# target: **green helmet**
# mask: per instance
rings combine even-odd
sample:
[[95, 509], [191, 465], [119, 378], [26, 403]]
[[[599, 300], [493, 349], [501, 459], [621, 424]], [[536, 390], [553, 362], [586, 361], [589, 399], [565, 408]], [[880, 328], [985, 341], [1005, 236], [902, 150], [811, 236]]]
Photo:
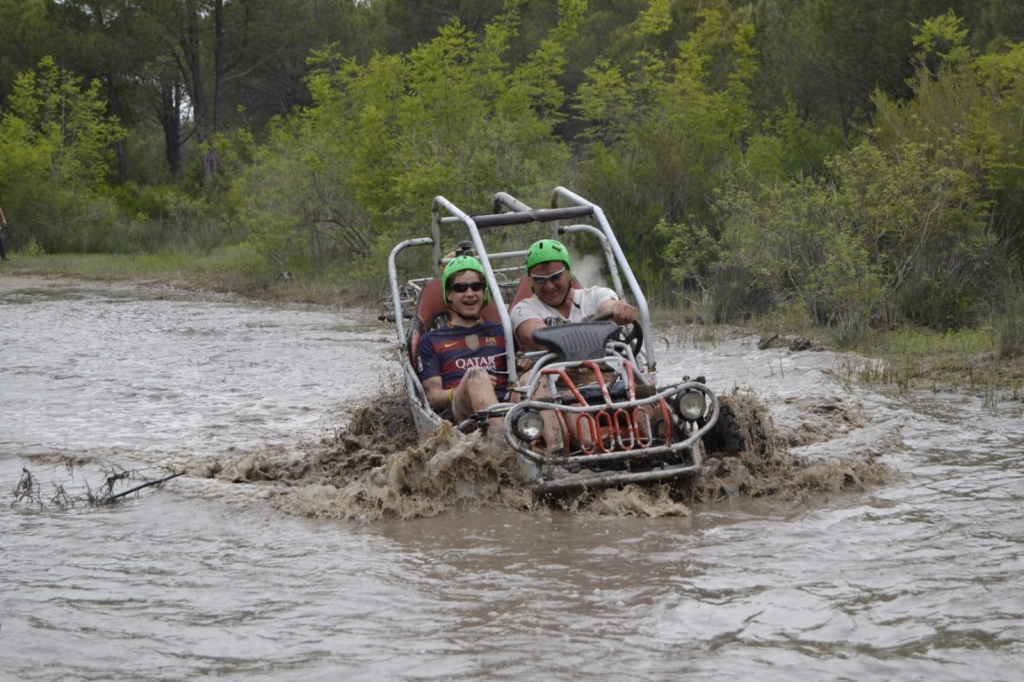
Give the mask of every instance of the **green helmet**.
[[469, 256], [458, 256], [449, 262], [445, 267], [442, 274], [442, 287], [445, 305], [449, 304], [447, 292], [449, 279], [459, 272], [470, 270], [480, 273], [485, 286], [484, 290], [483, 305], [487, 305], [490, 301], [489, 290], [486, 279], [486, 275], [482, 265], [476, 258]]
[[526, 256], [526, 266], [527, 274], [536, 265], [546, 262], [553, 261], [560, 261], [565, 263], [571, 275], [572, 273], [572, 267], [570, 255], [566, 247], [558, 241], [550, 239], [543, 239], [534, 243], [529, 249]]

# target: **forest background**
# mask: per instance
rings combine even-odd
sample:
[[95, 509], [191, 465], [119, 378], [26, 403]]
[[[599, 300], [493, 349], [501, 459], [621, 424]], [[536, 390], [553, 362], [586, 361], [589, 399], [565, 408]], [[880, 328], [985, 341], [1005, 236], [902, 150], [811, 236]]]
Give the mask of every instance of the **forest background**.
[[1024, 4], [1010, 0], [79, 0], [0, 0], [0, 202], [11, 224], [3, 233], [16, 261], [46, 254], [131, 254], [148, 262], [215, 261], [240, 289], [271, 288], [285, 278], [373, 296], [381, 290], [386, 256], [398, 239], [424, 234], [433, 195], [483, 213], [497, 190], [542, 207], [555, 185], [565, 185], [603, 207], [648, 295], [664, 305], [684, 306], [703, 322], [730, 322], [755, 316], [812, 325], [840, 346], [855, 346], [875, 331], [911, 326], [947, 330], [987, 329], [998, 355], [1024, 355]]

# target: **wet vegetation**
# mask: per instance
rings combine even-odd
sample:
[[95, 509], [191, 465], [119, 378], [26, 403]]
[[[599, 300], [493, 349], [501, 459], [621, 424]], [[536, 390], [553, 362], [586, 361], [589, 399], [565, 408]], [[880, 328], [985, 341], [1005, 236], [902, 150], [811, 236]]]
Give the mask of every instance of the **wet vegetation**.
[[53, 464], [55, 475], [51, 481], [43, 481], [26, 466], [13, 493], [14, 499], [13, 506], [66, 511], [73, 508], [86, 508], [112, 504], [145, 490], [184, 475], [185, 471], [158, 470], [155, 475], [153, 469], [139, 470], [130, 470], [115, 464], [108, 464], [95, 471], [89, 471], [90, 461], [71, 457], [38, 458], [36, 464]]

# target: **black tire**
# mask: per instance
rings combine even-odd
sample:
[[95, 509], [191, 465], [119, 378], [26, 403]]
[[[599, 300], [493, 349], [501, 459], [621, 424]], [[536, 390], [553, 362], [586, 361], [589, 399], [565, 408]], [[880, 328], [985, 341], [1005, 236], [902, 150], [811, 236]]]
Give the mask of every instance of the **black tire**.
[[703, 439], [705, 453], [710, 457], [742, 456], [748, 454], [760, 457], [768, 454], [771, 445], [770, 428], [766, 421], [763, 409], [752, 400], [741, 395], [719, 396], [720, 413], [717, 421], [710, 431]]

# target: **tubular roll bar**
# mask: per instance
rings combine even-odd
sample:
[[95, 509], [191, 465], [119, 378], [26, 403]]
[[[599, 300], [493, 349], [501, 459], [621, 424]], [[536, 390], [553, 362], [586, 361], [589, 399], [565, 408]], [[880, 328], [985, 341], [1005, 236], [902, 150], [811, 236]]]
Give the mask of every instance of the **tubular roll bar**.
[[533, 222], [550, 222], [558, 220], [570, 219], [593, 216], [592, 208], [585, 206], [576, 206], [574, 207], [526, 210], [513, 212], [489, 214], [472, 216], [478, 228], [486, 228], [522, 224]]
[[[437, 277], [441, 277], [440, 228], [441, 220], [440, 209], [444, 209], [457, 218], [468, 228], [478, 258], [483, 265], [486, 279], [491, 295], [495, 302], [506, 339], [506, 360], [509, 384], [515, 386], [518, 382], [513, 331], [509, 314], [487, 252], [483, 244], [477, 224], [474, 219], [466, 214], [444, 197], [439, 195], [433, 199], [431, 207], [431, 223], [433, 247], [433, 266]], [[518, 215], [517, 213], [497, 215]]]
[[[648, 303], [601, 208], [560, 185], [553, 190], [551, 208], [534, 209], [504, 192], [495, 193], [492, 202], [494, 213], [474, 216], [469, 216], [443, 196], [437, 195], [431, 203], [431, 221], [432, 239], [410, 240], [395, 248], [432, 242], [434, 275], [440, 278], [442, 263], [440, 227], [443, 223], [460, 222], [466, 226], [477, 254], [484, 267], [486, 281], [497, 306], [506, 339], [514, 339], [509, 313], [480, 234], [480, 229], [540, 222], [544, 223], [591, 217], [599, 226], [575, 225], [555, 230], [559, 234], [577, 231], [585, 231], [598, 237], [604, 251], [615, 289], [620, 298], [624, 297], [623, 282], [619, 279], [621, 273], [638, 308], [637, 323], [641, 325], [647, 343], [644, 352], [649, 374], [656, 371], [655, 351]], [[506, 351], [510, 383], [518, 383], [514, 344], [506, 344]], [[572, 206], [558, 206], [560, 197]], [[394, 287], [395, 277], [391, 271], [392, 261], [388, 263]], [[442, 208], [450, 215], [441, 217]], [[499, 212], [504, 207], [508, 212]]]
[[639, 314], [637, 322], [641, 324], [645, 339], [647, 339], [645, 354], [649, 371], [653, 373], [656, 369], [655, 352], [649, 310], [646, 299], [612, 230], [601, 208], [567, 189], [561, 186], [554, 188], [552, 199], [552, 206], [557, 206], [560, 197], [578, 206], [585, 206], [590, 208], [593, 216], [598, 223], [607, 240], [607, 247], [611, 248], [615, 261], [621, 269], [636, 302]]
[[388, 263], [389, 278], [391, 286], [394, 311], [399, 344], [405, 343], [405, 335], [400, 298], [400, 294], [397, 275], [397, 268], [396, 259], [399, 252], [410, 246], [418, 246], [431, 244], [435, 241], [430, 238], [418, 238], [406, 240], [400, 243], [393, 248], [389, 256]]
[[506, 192], [499, 192], [494, 195], [492, 202], [492, 213], [496, 214], [501, 212], [502, 205], [509, 210], [517, 212], [534, 210]]
[[599, 240], [605, 253], [605, 257], [613, 283], [613, 286], [620, 299], [624, 299], [624, 292], [615, 260], [614, 254], [604, 233], [590, 225], [581, 224], [577, 225], [562, 226], [557, 228], [558, 235], [576, 232], [585, 232], [592, 235]]

